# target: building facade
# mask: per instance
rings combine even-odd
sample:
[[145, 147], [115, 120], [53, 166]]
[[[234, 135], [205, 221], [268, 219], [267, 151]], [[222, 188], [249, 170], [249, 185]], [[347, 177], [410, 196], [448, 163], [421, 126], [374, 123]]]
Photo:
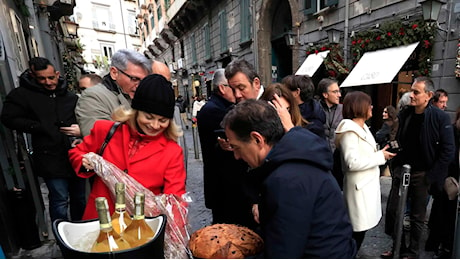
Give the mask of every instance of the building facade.
[[78, 0], [74, 12], [73, 19], [79, 24], [78, 33], [79, 39], [84, 48], [83, 53], [83, 57], [85, 61], [85, 70], [99, 74], [102, 76], [106, 73], [111, 62], [112, 55], [119, 49], [130, 49], [139, 50], [141, 46], [141, 42], [139, 36], [136, 15], [136, 10], [139, 8], [136, 0], [100, 0], [90, 1]]
[[[442, 2], [439, 18], [435, 21], [423, 20], [421, 0], [390, 1], [356, 0], [241, 0], [237, 1], [225, 0], [216, 1], [204, 0], [140, 0], [137, 18], [141, 27], [141, 50], [146, 56], [163, 61], [170, 65], [178, 92], [188, 92], [192, 95], [209, 92], [209, 82], [215, 69], [226, 66], [233, 59], [244, 58], [255, 65], [264, 85], [281, 80], [284, 76], [295, 73], [309, 54], [330, 49], [331, 54], [312, 76], [315, 82], [327, 76], [338, 77], [341, 83], [353, 69], [365, 52], [405, 45], [414, 42], [419, 42], [418, 46], [395, 76], [391, 82], [351, 87], [368, 92], [378, 104], [375, 114], [380, 114], [383, 107], [389, 104], [396, 104], [400, 93], [409, 89], [413, 78], [419, 75], [427, 75], [432, 77], [437, 88], [445, 88], [450, 94], [448, 112], [452, 114], [460, 104], [458, 96], [460, 83], [456, 74], [458, 58], [460, 0], [450, 0]], [[338, 33], [338, 43], [333, 43], [329, 38], [333, 32]]]

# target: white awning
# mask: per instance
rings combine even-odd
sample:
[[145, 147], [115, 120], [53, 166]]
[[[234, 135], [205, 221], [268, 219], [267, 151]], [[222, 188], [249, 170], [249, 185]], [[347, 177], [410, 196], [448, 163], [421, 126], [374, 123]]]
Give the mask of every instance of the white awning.
[[364, 54], [350, 73], [341, 85], [340, 87], [346, 87], [377, 84], [390, 83], [413, 52], [419, 43], [418, 42], [408, 45], [395, 47], [364, 53]]
[[316, 72], [327, 56], [330, 51], [328, 50], [326, 51], [320, 52], [316, 54], [314, 53], [309, 55], [295, 74], [296, 75], [308, 75], [308, 76], [312, 77], [315, 72]]

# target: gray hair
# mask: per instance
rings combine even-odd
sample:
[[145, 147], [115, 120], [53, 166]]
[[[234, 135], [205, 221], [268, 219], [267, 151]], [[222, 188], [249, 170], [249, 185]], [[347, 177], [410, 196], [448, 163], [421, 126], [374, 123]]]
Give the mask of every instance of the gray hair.
[[402, 110], [402, 109], [410, 104], [410, 96], [411, 92], [407, 92], [403, 94], [400, 99], [398, 103], [398, 111]]
[[434, 95], [435, 90], [434, 83], [429, 77], [421, 76], [422, 77], [418, 77], [414, 80], [414, 84], [416, 82], [423, 82], [425, 86], [425, 92], [433, 92]]
[[221, 68], [219, 69], [217, 69], [214, 73], [212, 81], [212, 91], [217, 94], [219, 85], [226, 84], [227, 84], [227, 80], [225, 76], [225, 69]]
[[112, 57], [111, 66], [116, 67], [122, 70], [126, 70], [128, 62], [129, 62], [135, 65], [143, 68], [147, 74], [151, 74], [152, 73], [151, 66], [151, 60], [147, 59], [144, 55], [133, 50], [127, 49], [121, 49], [116, 52]]

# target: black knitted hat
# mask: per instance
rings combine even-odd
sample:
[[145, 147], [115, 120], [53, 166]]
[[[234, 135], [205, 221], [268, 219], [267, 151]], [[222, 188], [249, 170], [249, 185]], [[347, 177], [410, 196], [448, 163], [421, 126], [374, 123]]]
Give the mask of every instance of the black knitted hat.
[[173, 118], [175, 105], [174, 92], [171, 83], [164, 77], [158, 74], [151, 74], [141, 80], [135, 93], [131, 106], [134, 109], [170, 118]]

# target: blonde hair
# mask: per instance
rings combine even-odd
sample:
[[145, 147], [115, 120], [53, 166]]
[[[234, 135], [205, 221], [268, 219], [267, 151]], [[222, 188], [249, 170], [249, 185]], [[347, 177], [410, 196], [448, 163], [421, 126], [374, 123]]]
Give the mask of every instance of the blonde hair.
[[[138, 115], [139, 111], [131, 108], [126, 108], [125, 106], [121, 106], [116, 108], [112, 114], [112, 120], [120, 122], [124, 122], [128, 125], [133, 129], [137, 131], [137, 124], [136, 119]], [[171, 117], [169, 125], [165, 131], [164, 130], [164, 135], [169, 139], [177, 142], [179, 137], [183, 136], [183, 131], [175, 122], [174, 118]]]

